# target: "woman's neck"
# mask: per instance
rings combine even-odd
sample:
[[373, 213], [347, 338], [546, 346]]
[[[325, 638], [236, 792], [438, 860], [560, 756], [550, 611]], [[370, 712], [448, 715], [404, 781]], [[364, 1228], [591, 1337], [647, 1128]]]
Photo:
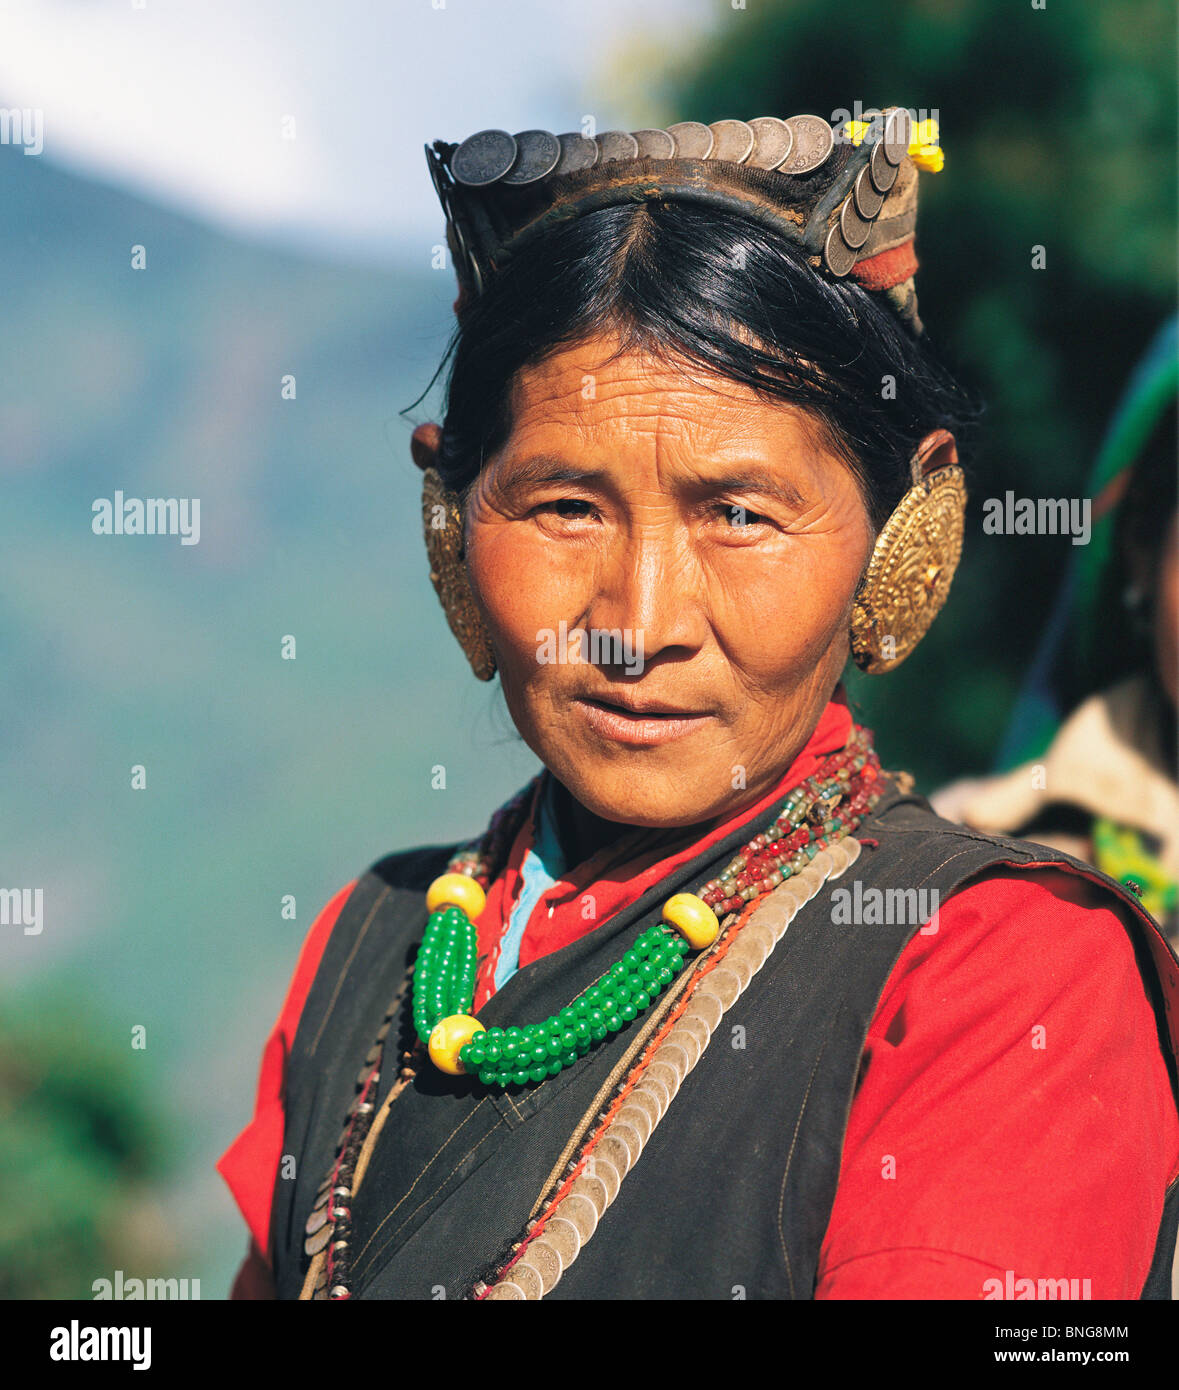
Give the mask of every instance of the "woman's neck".
[[571, 867], [584, 862], [634, 830], [630, 825], [601, 818], [584, 807], [555, 777], [551, 779], [551, 804], [556, 831], [567, 866]]
[[644, 835], [643, 848], [656, 845], [664, 838], [673, 841], [687, 840], [704, 834], [716, 821], [708, 820], [696, 825], [661, 828], [643, 827], [605, 819], [590, 811], [572, 795], [562, 783], [553, 777], [551, 781], [550, 803], [557, 834], [567, 868], [580, 864], [631, 835]]

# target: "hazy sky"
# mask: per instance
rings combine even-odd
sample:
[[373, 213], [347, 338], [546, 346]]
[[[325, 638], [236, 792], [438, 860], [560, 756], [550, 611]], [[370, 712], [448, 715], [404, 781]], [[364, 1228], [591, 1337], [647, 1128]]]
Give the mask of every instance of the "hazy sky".
[[[0, 106], [43, 112], [43, 158], [198, 214], [236, 231], [377, 259], [410, 241], [438, 236], [439, 216], [421, 147], [434, 137], [458, 140], [482, 127], [571, 129], [592, 112], [600, 129], [644, 124], [646, 113], [615, 108], [595, 95], [594, 76], [633, 37], [665, 57], [695, 42], [715, 21], [738, 23], [745, 17], [717, 0], [314, 0], [0, 0]], [[286, 117], [294, 117], [294, 140], [282, 137]]]

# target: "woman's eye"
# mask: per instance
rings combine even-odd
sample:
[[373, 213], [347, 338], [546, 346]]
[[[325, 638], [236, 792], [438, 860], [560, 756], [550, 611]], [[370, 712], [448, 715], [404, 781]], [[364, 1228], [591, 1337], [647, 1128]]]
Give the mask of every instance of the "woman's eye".
[[730, 528], [737, 530], [744, 529], [766, 522], [766, 517], [739, 505], [727, 505], [720, 508]]
[[544, 509], [552, 509], [560, 517], [564, 519], [582, 519], [590, 515], [592, 508], [590, 503], [581, 499], [559, 499], [552, 502], [544, 504]]

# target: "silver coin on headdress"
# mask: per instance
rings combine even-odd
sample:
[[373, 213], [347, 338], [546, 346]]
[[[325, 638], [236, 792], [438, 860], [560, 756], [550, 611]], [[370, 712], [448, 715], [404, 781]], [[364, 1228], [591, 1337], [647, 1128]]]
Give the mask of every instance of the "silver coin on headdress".
[[631, 132], [637, 142], [639, 157], [648, 157], [668, 160], [676, 155], [676, 143], [674, 138], [667, 130], [656, 128], [645, 128]]
[[745, 122], [733, 119], [725, 119], [713, 123], [709, 126], [714, 138], [714, 145], [708, 158], [736, 163], [742, 163], [748, 158], [754, 147], [755, 139], [753, 130]]
[[755, 139], [754, 149], [747, 162], [751, 166], [767, 170], [777, 169], [792, 151], [794, 140], [792, 131], [785, 121], [776, 117], [765, 116], [753, 118], [747, 123], [753, 132]]
[[779, 172], [796, 176], [808, 173], [823, 164], [830, 155], [834, 147], [834, 132], [829, 123], [820, 116], [805, 114], [790, 117], [785, 121], [793, 136], [793, 147], [790, 153], [779, 167]]
[[872, 149], [868, 167], [872, 184], [879, 193], [887, 194], [895, 181], [898, 173], [898, 166], [889, 162], [886, 156], [883, 142], [877, 142]]
[[561, 147], [558, 138], [547, 130], [534, 129], [516, 133], [517, 156], [512, 166], [502, 177], [502, 182], [511, 185], [528, 184], [547, 175], [554, 169], [560, 157]]
[[839, 225], [845, 241], [852, 249], [858, 249], [866, 242], [872, 229], [872, 222], [861, 217], [855, 207], [853, 198], [848, 198], [840, 210]]
[[673, 124], [666, 129], [675, 141], [677, 158], [707, 159], [711, 153], [714, 142], [714, 136], [708, 125], [693, 121], [686, 121]]
[[483, 186], [494, 182], [508, 172], [515, 161], [517, 153], [516, 141], [510, 133], [497, 129], [487, 129], [468, 137], [456, 149], [451, 160], [451, 173], [458, 182], [471, 186]]
[[557, 137], [560, 147], [560, 154], [554, 173], [560, 175], [595, 165], [600, 157], [600, 148], [595, 140], [578, 132], [565, 132]]
[[842, 278], [848, 274], [856, 262], [856, 251], [848, 246], [842, 235], [839, 223], [837, 220], [830, 228], [824, 248], [823, 257], [825, 265], [834, 276]]
[[866, 219], [873, 219], [881, 209], [884, 197], [872, 184], [869, 167], [865, 165], [860, 171], [853, 187], [853, 195], [857, 211]]
[[898, 108], [890, 112], [884, 123], [884, 132], [882, 141], [886, 158], [892, 165], [899, 165], [907, 152], [912, 134], [912, 120], [907, 110]]
[[634, 136], [626, 131], [615, 130], [600, 133], [594, 137], [599, 146], [601, 163], [632, 159], [638, 157], [638, 143]]

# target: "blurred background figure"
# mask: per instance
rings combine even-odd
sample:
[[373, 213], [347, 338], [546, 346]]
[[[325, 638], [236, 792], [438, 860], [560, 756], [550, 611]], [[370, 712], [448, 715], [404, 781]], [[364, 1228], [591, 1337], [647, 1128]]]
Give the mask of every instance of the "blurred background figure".
[[1179, 943], [1179, 790], [1176, 780], [1176, 692], [1179, 681], [1179, 534], [1176, 505], [1177, 445], [1177, 321], [1173, 317], [1159, 332], [1128, 385], [1098, 457], [1085, 494], [1093, 499], [1091, 544], [1078, 548], [1016, 708], [999, 758], [1000, 774], [986, 780], [954, 782], [931, 799], [940, 813], [985, 831], [1034, 840], [1075, 854], [1135, 889], [1174, 945]]

